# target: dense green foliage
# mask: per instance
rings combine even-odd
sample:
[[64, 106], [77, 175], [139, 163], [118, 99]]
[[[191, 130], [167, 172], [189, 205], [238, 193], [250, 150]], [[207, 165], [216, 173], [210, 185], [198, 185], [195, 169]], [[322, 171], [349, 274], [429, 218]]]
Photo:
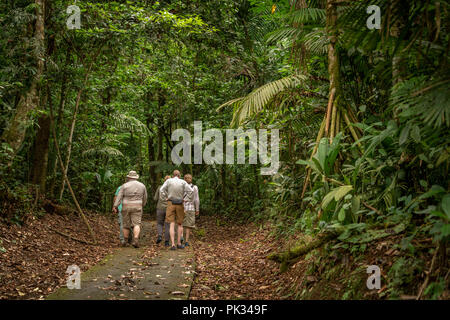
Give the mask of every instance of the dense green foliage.
[[[200, 191], [203, 212], [213, 212], [256, 221], [273, 220], [281, 236], [301, 231], [313, 235], [330, 228], [345, 228], [339, 239], [346, 248], [385, 236], [372, 230], [390, 227], [406, 230], [401, 247], [410, 258], [416, 253], [411, 241], [416, 237], [430, 237], [444, 253], [450, 234], [450, 183], [448, 176], [450, 157], [450, 71], [449, 4], [444, 1], [353, 1], [337, 4], [326, 0], [270, 1], [266, 0], [160, 1], [80, 1], [82, 28], [69, 31], [66, 26], [68, 0], [46, 1], [44, 49], [35, 39], [36, 1], [2, 1], [0, 8], [0, 135], [4, 135], [22, 96], [27, 94], [36, 73], [40, 49], [45, 61], [44, 71], [38, 82], [38, 104], [32, 109], [26, 122], [26, 137], [16, 153], [4, 138], [0, 152], [0, 197], [3, 219], [20, 223], [23, 214], [34, 208], [35, 185], [40, 185], [41, 195], [54, 201], [72, 202], [63, 185], [63, 173], [57, 162], [55, 144], [51, 133], [54, 128], [63, 159], [68, 165], [68, 177], [82, 207], [100, 211], [110, 211], [112, 195], [128, 170], [137, 170], [151, 195], [164, 176], [176, 167], [169, 159], [174, 143], [170, 134], [179, 127], [193, 131], [193, 121], [203, 121], [203, 128], [279, 128], [281, 168], [275, 176], [259, 176], [259, 165], [180, 165], [183, 173], [192, 173]], [[381, 9], [381, 30], [369, 30], [366, 25], [368, 5], [379, 5]], [[436, 298], [442, 290], [442, 276], [427, 291], [428, 296]], [[390, 273], [406, 272], [400, 265], [411, 261], [399, 259]], [[327, 113], [331, 119], [331, 134], [323, 134]], [[393, 298], [399, 293], [395, 282], [388, 292]], [[45, 119], [51, 119], [52, 130], [44, 130]], [[326, 4], [336, 8], [336, 22]], [[42, 155], [42, 137], [48, 150]]]

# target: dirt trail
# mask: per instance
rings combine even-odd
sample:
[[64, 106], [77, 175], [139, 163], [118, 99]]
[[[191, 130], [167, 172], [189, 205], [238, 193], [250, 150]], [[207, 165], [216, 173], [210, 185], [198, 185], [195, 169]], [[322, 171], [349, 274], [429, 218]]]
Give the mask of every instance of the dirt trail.
[[125, 299], [144, 300], [167, 299], [187, 299], [193, 279], [194, 271], [194, 263], [192, 247], [181, 250], [172, 251], [160, 244], [155, 245], [156, 234], [155, 221], [143, 221], [140, 242], [141, 248], [137, 249], [131, 247], [119, 248], [95, 266], [81, 274], [81, 289], [70, 289], [63, 287], [50, 295], [45, 299], [56, 300], [79, 300], [84, 299], [105, 300]]

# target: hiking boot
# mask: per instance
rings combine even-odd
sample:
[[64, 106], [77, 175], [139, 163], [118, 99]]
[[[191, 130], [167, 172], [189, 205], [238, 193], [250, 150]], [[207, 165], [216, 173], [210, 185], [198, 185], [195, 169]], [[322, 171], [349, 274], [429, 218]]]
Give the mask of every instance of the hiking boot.
[[184, 245], [177, 245], [177, 248], [180, 249], [184, 249]]
[[185, 242], [184, 247], [190, 246], [189, 245], [189, 243], [187, 242]]
[[173, 246], [169, 249], [172, 250], [176, 250], [176, 248], [177, 247]]
[[162, 237], [160, 236], [159, 235], [156, 241], [156, 244], [158, 244], [162, 241]]
[[132, 244], [135, 248], [139, 248], [139, 246], [138, 239], [134, 239], [134, 242], [133, 240]]
[[166, 246], [164, 247], [169, 247], [170, 246], [169, 241], [165, 241], [164, 245]]
[[120, 247], [126, 247], [127, 245], [128, 244], [124, 241], [121, 241], [120, 243]]

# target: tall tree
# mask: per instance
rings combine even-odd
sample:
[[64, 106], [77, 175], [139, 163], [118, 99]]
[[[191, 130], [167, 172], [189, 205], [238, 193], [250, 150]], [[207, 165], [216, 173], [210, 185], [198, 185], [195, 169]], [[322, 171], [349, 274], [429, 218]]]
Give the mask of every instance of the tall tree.
[[40, 83], [44, 70], [45, 35], [45, 0], [35, 0], [36, 8], [36, 20], [34, 30], [34, 38], [35, 42], [34, 57], [36, 67], [36, 71], [31, 81], [31, 84], [25, 93], [21, 94], [15, 113], [7, 128], [3, 133], [2, 140], [9, 144], [12, 149], [13, 157], [18, 152], [25, 138], [25, 134], [31, 111], [39, 107], [39, 97]]

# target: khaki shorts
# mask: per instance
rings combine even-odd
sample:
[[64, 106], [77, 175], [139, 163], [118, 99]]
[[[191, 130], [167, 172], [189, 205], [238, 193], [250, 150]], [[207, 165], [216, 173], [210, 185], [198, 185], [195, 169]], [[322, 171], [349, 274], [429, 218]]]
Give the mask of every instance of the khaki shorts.
[[183, 223], [184, 217], [184, 208], [183, 204], [175, 205], [173, 205], [171, 201], [168, 201], [168, 205], [166, 211], [166, 218], [165, 222], [166, 222], [170, 223], [175, 222], [180, 225]]
[[186, 213], [185, 211], [185, 216], [183, 222], [183, 226], [185, 227], [192, 228], [196, 228], [195, 225], [195, 211], [187, 211]]
[[123, 228], [131, 229], [129, 228], [132, 226], [140, 226], [141, 222], [142, 214], [142, 206], [136, 207], [132, 207], [124, 206], [122, 210], [123, 220]]

